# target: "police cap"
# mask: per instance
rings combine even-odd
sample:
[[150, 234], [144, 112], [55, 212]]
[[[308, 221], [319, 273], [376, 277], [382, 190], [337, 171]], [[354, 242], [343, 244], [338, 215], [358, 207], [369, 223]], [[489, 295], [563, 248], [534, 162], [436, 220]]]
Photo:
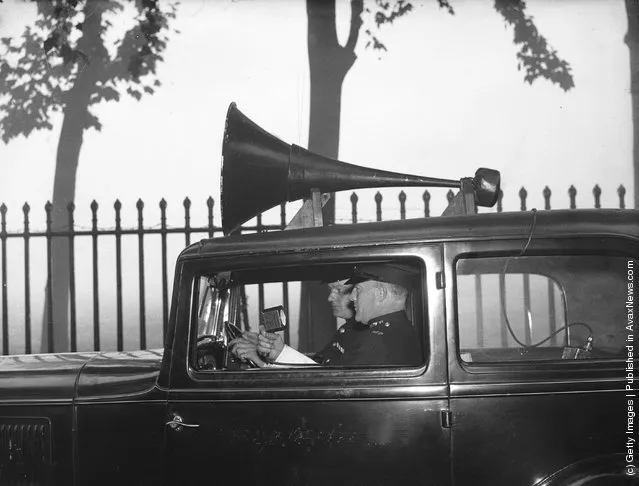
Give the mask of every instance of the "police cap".
[[384, 263], [386, 264], [358, 264], [354, 266], [353, 275], [346, 283], [349, 284], [356, 284], [364, 281], [371, 280], [396, 284], [408, 289], [414, 286], [418, 280], [420, 274], [419, 270], [404, 264]]

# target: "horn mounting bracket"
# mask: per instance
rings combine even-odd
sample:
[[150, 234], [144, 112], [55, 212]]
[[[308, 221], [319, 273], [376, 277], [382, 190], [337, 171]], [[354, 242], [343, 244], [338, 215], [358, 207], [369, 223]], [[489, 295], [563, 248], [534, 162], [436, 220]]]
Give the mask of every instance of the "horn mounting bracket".
[[330, 198], [330, 194], [323, 194], [319, 189], [313, 188], [311, 191], [311, 197], [307, 199], [304, 199], [304, 203], [298, 212], [293, 217], [285, 228], [287, 230], [297, 229], [311, 227], [319, 227], [323, 226], [323, 220], [322, 209], [326, 203]]

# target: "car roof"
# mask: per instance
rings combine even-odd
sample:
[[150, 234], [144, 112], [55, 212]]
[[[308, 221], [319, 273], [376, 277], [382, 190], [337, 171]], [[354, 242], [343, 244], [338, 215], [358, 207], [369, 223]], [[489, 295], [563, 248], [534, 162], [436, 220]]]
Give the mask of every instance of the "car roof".
[[[180, 259], [187, 259], [209, 255], [252, 253], [268, 253], [279, 250], [283, 251], [304, 248], [338, 248], [349, 246], [420, 242], [463, 241], [489, 239], [503, 239], [517, 237], [528, 237], [533, 221], [533, 211], [518, 211], [457, 216], [451, 216], [352, 224], [259, 233], [241, 234], [205, 239], [186, 248], [180, 255]], [[627, 237], [639, 240], [639, 210], [627, 209], [576, 209], [572, 210], [542, 210], [535, 213], [535, 229], [533, 237], [601, 236], [605, 235]]]

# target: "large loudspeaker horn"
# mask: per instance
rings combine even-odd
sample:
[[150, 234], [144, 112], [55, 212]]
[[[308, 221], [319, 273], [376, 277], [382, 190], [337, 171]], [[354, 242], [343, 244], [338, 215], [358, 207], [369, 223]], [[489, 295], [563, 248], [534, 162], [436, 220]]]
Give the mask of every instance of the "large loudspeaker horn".
[[[440, 187], [461, 188], [461, 181], [417, 176], [371, 169], [321, 156], [296, 145], [289, 145], [264, 130], [248, 118], [236, 106], [234, 102], [228, 108], [222, 151], [221, 198], [222, 226], [227, 234], [258, 214], [284, 202], [310, 197], [311, 191], [332, 192], [361, 188], [407, 186]], [[481, 206], [491, 206], [496, 202], [499, 189], [499, 172], [489, 169], [479, 169], [472, 181], [475, 203]]]

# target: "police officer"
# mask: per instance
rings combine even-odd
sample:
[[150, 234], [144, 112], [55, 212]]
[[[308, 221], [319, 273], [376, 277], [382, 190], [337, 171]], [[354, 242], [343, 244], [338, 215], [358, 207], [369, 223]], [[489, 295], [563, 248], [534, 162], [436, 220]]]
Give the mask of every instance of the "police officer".
[[[307, 356], [284, 344], [282, 337], [278, 334], [261, 332], [265, 340], [261, 348], [264, 356], [260, 356], [257, 349], [258, 343], [258, 334], [246, 330], [243, 336], [230, 342], [229, 346], [233, 354], [242, 359], [248, 359], [260, 367], [265, 367], [269, 365], [262, 357], [272, 362], [283, 363], [291, 365], [315, 365], [324, 361], [323, 354], [331, 355], [332, 350], [329, 345], [321, 352], [312, 359]], [[329, 291], [328, 301], [331, 305], [334, 317], [345, 319], [346, 323], [344, 327], [349, 327], [353, 324], [354, 308], [349, 295], [354, 285], [346, 283], [348, 279], [342, 279], [328, 283]]]
[[[353, 277], [348, 280], [334, 283], [337, 291], [329, 296], [335, 314], [336, 308], [349, 308], [344, 304], [348, 299], [354, 306], [355, 317], [349, 317], [344, 325], [340, 327], [329, 344], [314, 357], [314, 361], [326, 366], [372, 365], [419, 365], [421, 361], [421, 351], [416, 333], [405, 312], [408, 291], [418, 273], [406, 266], [390, 264], [364, 264], [355, 266]], [[276, 364], [311, 364], [313, 360], [285, 345], [281, 336], [271, 333], [267, 333], [262, 329], [257, 337], [257, 352], [267, 360]]]

